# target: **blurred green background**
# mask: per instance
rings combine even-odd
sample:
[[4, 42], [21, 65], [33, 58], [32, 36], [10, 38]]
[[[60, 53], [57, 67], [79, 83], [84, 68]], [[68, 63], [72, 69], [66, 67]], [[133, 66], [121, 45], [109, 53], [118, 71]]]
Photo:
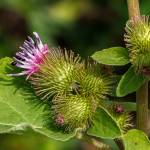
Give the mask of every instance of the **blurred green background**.
[[[48, 43], [49, 47], [58, 47], [70, 49], [78, 53], [83, 57], [87, 57], [91, 55], [94, 51], [113, 46], [117, 46], [119, 45], [124, 46], [123, 39], [124, 28], [126, 21], [128, 18], [126, 0], [0, 0], [0, 58], [7, 56], [13, 56], [18, 49], [19, 46], [21, 46], [27, 35], [32, 36], [32, 32], [35, 31], [39, 33], [44, 43]], [[79, 149], [94, 150], [90, 146], [80, 142], [76, 140], [72, 140], [68, 142], [63, 143], [48, 139], [37, 134], [27, 133], [23, 135], [0, 135], [0, 150], [81, 150]], [[141, 5], [140, 5], [142, 14], [150, 14], [150, 0], [140, 0]]]

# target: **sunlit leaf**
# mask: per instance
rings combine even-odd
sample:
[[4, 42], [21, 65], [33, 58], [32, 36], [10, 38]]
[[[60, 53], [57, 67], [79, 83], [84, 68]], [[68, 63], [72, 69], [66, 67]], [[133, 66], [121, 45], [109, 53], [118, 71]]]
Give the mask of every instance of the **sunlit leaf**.
[[113, 139], [119, 137], [120, 137], [121, 133], [120, 129], [117, 124], [113, 119], [109, 113], [104, 109], [103, 108], [99, 108], [96, 113], [95, 116], [95, 118], [93, 120], [93, 125], [89, 128], [87, 133], [90, 135], [102, 138], [106, 138]]
[[128, 50], [126, 48], [120, 47], [111, 47], [113, 48], [104, 49], [100, 51], [95, 52], [91, 57], [96, 61], [99, 63], [103, 64], [108, 65], [120, 66], [128, 64], [130, 61], [129, 62], [129, 57]]
[[134, 129], [129, 131], [128, 130], [127, 134], [125, 134], [123, 138], [125, 147], [125, 150], [150, 150], [150, 142], [148, 138], [143, 132], [139, 130]]
[[[17, 77], [13, 78], [6, 75], [8, 73], [13, 72], [13, 70], [10, 64], [13, 61], [9, 58], [5, 58], [0, 60], [0, 133], [21, 133], [31, 129], [48, 137], [58, 140], [65, 141], [75, 136], [75, 132], [69, 133], [64, 133], [59, 130], [53, 125], [51, 116], [47, 117], [47, 115], [45, 118], [45, 105], [47, 104], [43, 104], [38, 102], [39, 100], [35, 95], [29, 83], [22, 77]], [[48, 125], [47, 127], [47, 123], [49, 123]], [[45, 120], [48, 119], [50, 120]]]
[[138, 90], [142, 85], [145, 81], [147, 79], [143, 76], [139, 74], [135, 73], [134, 68], [131, 66], [128, 70], [122, 77], [117, 87], [116, 92], [116, 93], [118, 97], [122, 97], [127, 95]]

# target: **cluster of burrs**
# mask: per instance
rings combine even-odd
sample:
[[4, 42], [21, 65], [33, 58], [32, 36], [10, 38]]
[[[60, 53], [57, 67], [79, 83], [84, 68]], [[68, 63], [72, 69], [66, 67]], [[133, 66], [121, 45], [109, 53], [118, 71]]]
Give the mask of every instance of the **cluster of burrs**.
[[135, 68], [135, 70], [142, 73], [149, 74], [150, 72], [150, 30], [149, 17], [147, 16], [143, 16], [139, 17], [135, 17], [130, 20], [127, 22], [125, 30], [126, 30], [125, 39], [126, 45], [129, 50], [130, 54], [130, 59], [131, 63]]
[[104, 73], [102, 73], [102, 69], [95, 63], [91, 63], [83, 61], [78, 55], [76, 55], [71, 51], [67, 51], [66, 49], [54, 48], [49, 49], [47, 45], [42, 43], [38, 34], [33, 32], [34, 36], [34, 40], [30, 37], [25, 41], [22, 47], [20, 47], [21, 52], [17, 52], [14, 58], [14, 62], [12, 64], [24, 70], [20, 73], [10, 75], [15, 76], [25, 75], [29, 82], [31, 82], [36, 94], [42, 101], [48, 103], [50, 100], [51, 104], [51, 112], [53, 121], [55, 125], [66, 130], [73, 130], [79, 128], [86, 129], [90, 124], [92, 120], [96, 110], [100, 105], [102, 101], [106, 99], [106, 96], [110, 94], [111, 92], [113, 80]]

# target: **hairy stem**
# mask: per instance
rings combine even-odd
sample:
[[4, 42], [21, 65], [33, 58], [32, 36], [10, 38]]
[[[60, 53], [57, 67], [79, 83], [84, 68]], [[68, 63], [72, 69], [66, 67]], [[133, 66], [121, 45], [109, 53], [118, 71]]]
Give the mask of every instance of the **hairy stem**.
[[[139, 90], [136, 93], [137, 110], [137, 128], [145, 132], [146, 134], [148, 131], [148, 82], [145, 82], [145, 84], [141, 86]], [[130, 20], [131, 18], [135, 18], [140, 19], [140, 13], [139, 4], [139, 0], [127, 0], [128, 6], [129, 16]]]

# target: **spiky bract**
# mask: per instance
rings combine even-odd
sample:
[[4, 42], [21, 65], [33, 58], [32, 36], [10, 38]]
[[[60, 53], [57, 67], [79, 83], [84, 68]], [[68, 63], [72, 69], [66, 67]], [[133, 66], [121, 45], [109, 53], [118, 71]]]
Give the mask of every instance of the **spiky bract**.
[[62, 94], [70, 90], [70, 85], [74, 82], [76, 75], [80, 69], [81, 65], [82, 66], [79, 62], [81, 61], [80, 57], [78, 56], [75, 57], [74, 53], [72, 51], [68, 52], [59, 48], [54, 48], [56, 49], [50, 49], [49, 53], [48, 54], [44, 60], [43, 64], [39, 67], [39, 71], [31, 78], [31, 81], [33, 85], [38, 96], [40, 96], [43, 100], [47, 100], [48, 99], [52, 96], [59, 94]]
[[126, 47], [129, 49], [130, 53], [130, 59], [131, 63], [135, 66], [136, 70], [138, 70], [144, 67], [150, 66], [150, 30], [149, 17], [145, 16], [143, 16], [139, 18], [134, 18], [130, 20], [127, 22], [125, 30], [126, 30], [125, 39], [124, 39], [126, 43]]
[[68, 131], [75, 129], [76, 128], [85, 128], [87, 127], [89, 122], [92, 120], [92, 116], [94, 112], [93, 104], [91, 103], [90, 99], [87, 98], [80, 95], [74, 95], [70, 94], [72, 95], [67, 95], [66, 97], [62, 96], [58, 96], [53, 99], [53, 104], [52, 108], [54, 116], [55, 123], [60, 127], [66, 128], [64, 129]]
[[129, 113], [125, 112], [121, 114], [114, 114], [113, 116], [115, 120], [119, 126], [122, 132], [123, 133], [124, 133], [132, 127], [132, 122], [131, 124], [132, 117]]
[[102, 71], [100, 67], [96, 64], [92, 65], [88, 65], [88, 67], [81, 70], [78, 77], [78, 82], [80, 86], [80, 94], [86, 96], [86, 97], [90, 97], [91, 101], [94, 101], [92, 102], [96, 104], [94, 105], [98, 105], [100, 101], [105, 99], [107, 95], [109, 95], [112, 89], [112, 85], [113, 81], [111, 77], [109, 77], [104, 73]]
[[123, 106], [120, 106], [122, 105], [115, 103], [117, 104], [115, 104], [108, 109], [110, 113], [120, 128], [120, 129], [123, 134], [132, 127], [131, 120], [132, 120], [132, 116], [129, 114], [130, 113], [124, 110]]

